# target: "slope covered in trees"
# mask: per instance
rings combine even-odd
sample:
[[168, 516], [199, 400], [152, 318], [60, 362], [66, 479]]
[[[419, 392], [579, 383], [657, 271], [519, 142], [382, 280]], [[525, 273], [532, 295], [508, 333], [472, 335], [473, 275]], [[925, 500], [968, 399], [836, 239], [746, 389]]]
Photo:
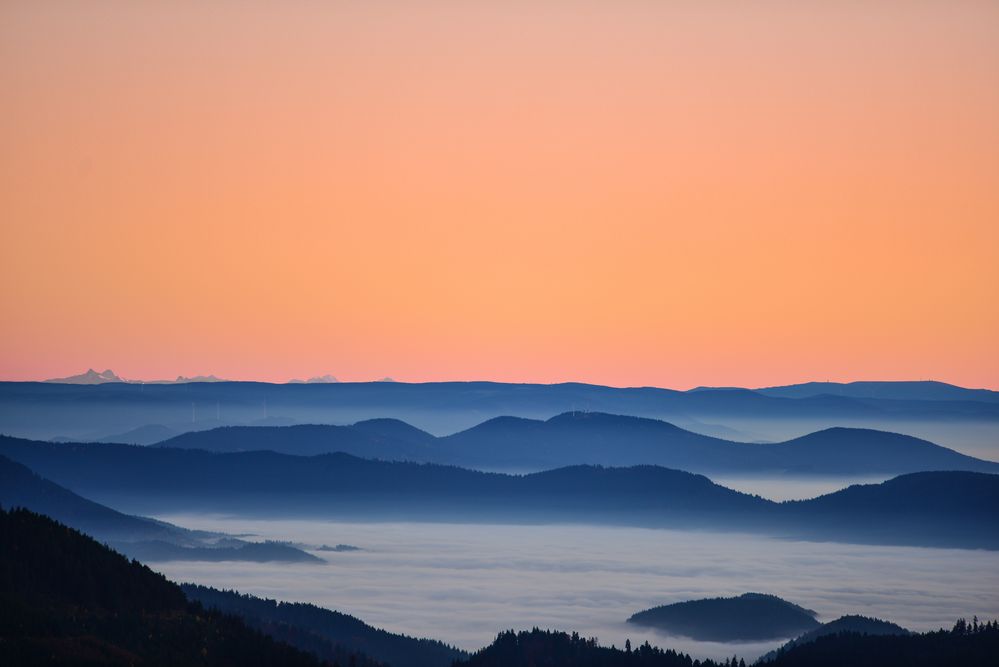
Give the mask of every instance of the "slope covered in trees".
[[894, 623], [874, 618], [857, 615], [846, 615], [832, 621], [825, 623], [814, 629], [807, 632], [788, 642], [778, 649], [763, 656], [760, 661], [772, 660], [780, 653], [785, 652], [796, 646], [812, 642], [820, 637], [845, 633], [853, 633], [863, 635], [907, 635], [909, 631]]
[[456, 667], [745, 667], [745, 662], [741, 660], [729, 660], [718, 663], [710, 660], [699, 661], [673, 650], [662, 650], [646, 643], [633, 650], [629, 643], [622, 649], [600, 646], [595, 639], [585, 639], [574, 633], [535, 629], [528, 631], [509, 631], [501, 633], [493, 643], [472, 655], [465, 661], [454, 663]]
[[812, 641], [798, 644], [788, 649], [779, 651], [774, 657], [759, 663], [766, 667], [913, 667], [995, 667], [999, 654], [999, 624], [995, 621], [980, 623], [975, 619], [971, 624], [961, 619], [950, 632], [944, 630], [919, 634], [865, 634], [846, 632], [821, 636]]
[[7, 665], [61, 664], [141, 665], [172, 667], [176, 665], [263, 665], [311, 666], [320, 664], [314, 657], [249, 628], [236, 617], [204, 609], [200, 604], [188, 601], [180, 588], [135, 560], [131, 561], [88, 537], [49, 518], [19, 508], [11, 511], [0, 510], [0, 663]]
[[342, 452], [364, 457], [425, 462], [437, 459], [431, 445], [436, 439], [431, 435], [398, 420], [378, 419], [365, 421], [351, 425], [232, 426], [185, 433], [160, 442], [154, 446], [187, 449], [201, 449], [220, 452], [254, 451], [269, 450], [289, 454], [308, 456], [334, 452]]
[[207, 608], [233, 614], [241, 618], [251, 627], [258, 629], [268, 635], [326, 659], [337, 659], [338, 653], [347, 650], [361, 653], [396, 667], [449, 667], [455, 660], [466, 657], [465, 653], [435, 640], [419, 639], [392, 633], [370, 626], [355, 617], [309, 604], [283, 602], [191, 584], [182, 584], [182, 588], [189, 599], [197, 601]]
[[739, 641], [755, 641], [790, 637], [819, 627], [815, 612], [804, 608], [773, 595], [754, 593], [747, 593], [736, 597], [693, 600], [655, 607], [632, 615], [627, 622], [637, 625], [655, 628], [669, 633], [706, 641], [734, 642]]
[[[785, 442], [758, 444], [735, 442], [694, 433], [662, 420], [592, 412], [569, 412], [543, 421], [502, 416], [434, 442], [438, 462], [468, 467], [529, 469], [581, 464], [594, 464], [620, 466], [652, 464], [699, 473], [756, 474], [888, 475], [930, 470], [965, 470], [999, 473], [999, 463], [976, 459], [919, 438], [877, 430], [852, 428], [829, 428]], [[202, 433], [203, 441], [209, 442], [211, 432]]]

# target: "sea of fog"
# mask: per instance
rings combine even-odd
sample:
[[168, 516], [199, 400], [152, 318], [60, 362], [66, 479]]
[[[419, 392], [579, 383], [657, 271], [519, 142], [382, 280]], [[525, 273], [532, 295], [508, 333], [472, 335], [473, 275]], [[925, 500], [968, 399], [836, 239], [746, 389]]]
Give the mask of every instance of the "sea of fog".
[[826, 477], [817, 475], [809, 476], [792, 476], [788, 475], [762, 476], [717, 475], [713, 474], [709, 478], [717, 484], [749, 494], [754, 494], [774, 501], [799, 500], [814, 498], [818, 496], [835, 492], [851, 485], [860, 484], [877, 484], [889, 479], [891, 475], [851, 476]]
[[299, 542], [307, 546], [350, 544], [363, 549], [355, 552], [316, 552], [326, 564], [169, 562], [152, 565], [174, 581], [199, 583], [281, 600], [308, 602], [357, 616], [371, 625], [410, 635], [436, 638], [472, 651], [490, 643], [501, 629], [549, 628], [575, 631], [621, 647], [627, 639], [680, 649], [697, 657], [725, 658], [735, 653], [749, 661], [780, 643], [720, 644], [667, 636], [625, 624], [628, 615], [651, 606], [702, 597], [737, 595], [749, 591], [772, 593], [817, 611], [823, 622], [851, 612], [888, 619], [918, 631], [950, 626], [958, 616], [999, 617], [999, 553], [984, 551], [852, 545], [779, 540], [749, 535], [587, 526], [527, 526], [407, 523], [350, 523], [307, 520], [266, 520], [200, 515], [172, 515], [157, 517], [183, 526]]

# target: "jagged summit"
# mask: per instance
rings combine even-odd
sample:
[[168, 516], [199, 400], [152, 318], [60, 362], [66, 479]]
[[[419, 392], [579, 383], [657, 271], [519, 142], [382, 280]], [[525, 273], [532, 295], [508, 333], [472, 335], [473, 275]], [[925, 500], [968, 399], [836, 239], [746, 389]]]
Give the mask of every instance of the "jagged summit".
[[127, 382], [110, 369], [98, 372], [91, 368], [84, 373], [62, 378], [56, 378], [45, 380], [45, 382], [53, 383], [72, 384], [99, 384], [115, 382]]
[[188, 377], [180, 375], [172, 382], [177, 383], [207, 382], [222, 382], [224, 380], [214, 375], [200, 375]]
[[91, 368], [84, 373], [66, 377], [43, 380], [48, 383], [75, 384], [86, 385], [112, 383], [147, 384], [174, 384], [220, 382], [227, 381], [214, 375], [203, 375], [187, 376], [179, 375], [173, 380], [128, 380], [118, 375], [110, 369], [98, 372]]
[[312, 377], [306, 380], [296, 379], [289, 380], [288, 384], [326, 384], [337, 383], [340, 381], [336, 377], [330, 374], [324, 374], [324, 375]]

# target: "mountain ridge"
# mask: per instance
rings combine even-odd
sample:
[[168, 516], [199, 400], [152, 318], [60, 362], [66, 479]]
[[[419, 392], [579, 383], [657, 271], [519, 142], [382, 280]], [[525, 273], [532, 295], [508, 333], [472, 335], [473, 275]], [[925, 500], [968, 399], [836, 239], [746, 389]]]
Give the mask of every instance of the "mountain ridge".
[[739, 642], [744, 641], [759, 641], [796, 636], [819, 627], [815, 612], [773, 595], [757, 593], [745, 593], [736, 597], [696, 599], [657, 606], [636, 613], [627, 619], [627, 623], [653, 628], [703, 641]]
[[832, 427], [782, 442], [759, 444], [741, 443], [695, 433], [663, 420], [592, 412], [566, 412], [543, 421], [511, 416], [496, 417], [449, 436], [435, 437], [400, 420], [372, 419], [349, 425], [301, 425], [280, 427], [223, 427], [187, 433], [159, 442], [155, 446], [227, 451], [269, 450], [301, 455], [340, 451], [367, 458], [444, 464], [486, 470], [539, 470], [578, 464], [621, 466], [650, 464], [707, 474], [723, 473], [760, 474], [840, 475], [900, 474], [928, 470], [965, 470], [999, 473], [999, 463], [978, 459], [912, 436], [871, 429]]
[[562, 522], [757, 532], [773, 536], [850, 542], [999, 549], [999, 529], [990, 511], [999, 504], [999, 475], [971, 472], [925, 472], [902, 475], [882, 484], [858, 485], [811, 500], [777, 503], [720, 486], [702, 475], [650, 465], [619, 468], [581, 465], [522, 475], [490, 473], [443, 465], [376, 461], [340, 453], [303, 457], [264, 451], [231, 453], [107, 444], [61, 444], [0, 437], [0, 452], [55, 482], [99, 501], [145, 513], [213, 511], [274, 516], [362, 517], [371, 520], [404, 520], [542, 523]]
[[[0, 432], [43, 440], [60, 436], [78, 439], [122, 432], [150, 424], [163, 424], [181, 431], [205, 427], [220, 414], [225, 423], [250, 423], [275, 414], [297, 423], [351, 423], [373, 417], [395, 417], [438, 435], [451, 434], [504, 414], [542, 420], [573, 409], [670, 420], [682, 424], [718, 424], [755, 434], [744, 440], [775, 440], [831, 425], [874, 426], [881, 429], [909, 432], [931, 439], [937, 431], [926, 424], [954, 423], [966, 430], [986, 428], [988, 433], [999, 432], [999, 402], [952, 400], [905, 400], [828, 396], [784, 398], [747, 390], [686, 392], [654, 388], [617, 388], [575, 383], [549, 385], [478, 382], [274, 384], [247, 382], [164, 384], [105, 383], [90, 386], [35, 382], [0, 382]], [[788, 431], [790, 421], [802, 425]]]
[[122, 552], [145, 561], [184, 560], [215, 560], [308, 562], [319, 563], [325, 562], [300, 549], [281, 543], [253, 543], [219, 534], [193, 530], [151, 518], [126, 514], [81, 496], [37, 474], [22, 464], [0, 455], [0, 507], [21, 507], [46, 515], [86, 534], [106, 542]]

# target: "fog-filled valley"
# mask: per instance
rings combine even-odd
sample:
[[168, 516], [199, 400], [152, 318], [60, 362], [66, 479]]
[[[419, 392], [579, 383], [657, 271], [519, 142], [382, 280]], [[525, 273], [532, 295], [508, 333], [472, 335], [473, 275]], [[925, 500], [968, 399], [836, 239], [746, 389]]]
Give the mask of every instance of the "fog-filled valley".
[[625, 624], [630, 615], [649, 606], [689, 599], [764, 590], [817, 611], [824, 622], [848, 613], [886, 618], [914, 631], [936, 629], [963, 615], [991, 618], [999, 614], [999, 553], [990, 551], [861, 546], [768, 539], [751, 535], [566, 525], [524, 526], [458, 524], [354, 523], [291, 520], [269, 521], [220, 516], [171, 515], [158, 518], [205, 530], [222, 530], [314, 545], [344, 542], [360, 547], [361, 551], [333, 554], [315, 553], [328, 559], [325, 565], [205, 563], [162, 563], [156, 567], [175, 581], [191, 581], [277, 599], [311, 602], [355, 615], [377, 626], [409, 634], [440, 638], [471, 651], [486, 645], [500, 629], [553, 628], [578, 632], [621, 647], [629, 637], [634, 646], [646, 639], [658, 645], [675, 647], [702, 657], [725, 658], [735, 653], [749, 660], [777, 647], [782, 641], [747, 643], [698, 642]]
[[[79, 530], [185, 587], [190, 605], [212, 605], [315, 659], [423, 667], [449, 667], [452, 660], [487, 660], [477, 653], [505, 630], [551, 629], [598, 639], [600, 647], [654, 645], [725, 665], [734, 653], [749, 663], [782, 647], [805, 656], [806, 632], [907, 635], [915, 642], [963, 642], [980, 652], [993, 631], [926, 635], [964, 618], [999, 616], [999, 463], [995, 452], [999, 402], [992, 393], [932, 383], [879, 383], [783, 387], [766, 390], [627, 390], [587, 385], [505, 385], [493, 383], [276, 385], [218, 382], [145, 385], [111, 382], [97, 385], [0, 383], [0, 506], [28, 508]], [[762, 639], [738, 639], [769, 611], [740, 611], [725, 619], [728, 639], [710, 613], [679, 619], [684, 632], [633, 620], [724, 603], [775, 604], [805, 617], [794, 629], [775, 627]], [[545, 642], [574, 642], [573, 635], [506, 635], [490, 650], [558, 651]], [[30, 526], [35, 519], [10, 514], [11, 525]], [[606, 660], [628, 660], [613, 651]]]

